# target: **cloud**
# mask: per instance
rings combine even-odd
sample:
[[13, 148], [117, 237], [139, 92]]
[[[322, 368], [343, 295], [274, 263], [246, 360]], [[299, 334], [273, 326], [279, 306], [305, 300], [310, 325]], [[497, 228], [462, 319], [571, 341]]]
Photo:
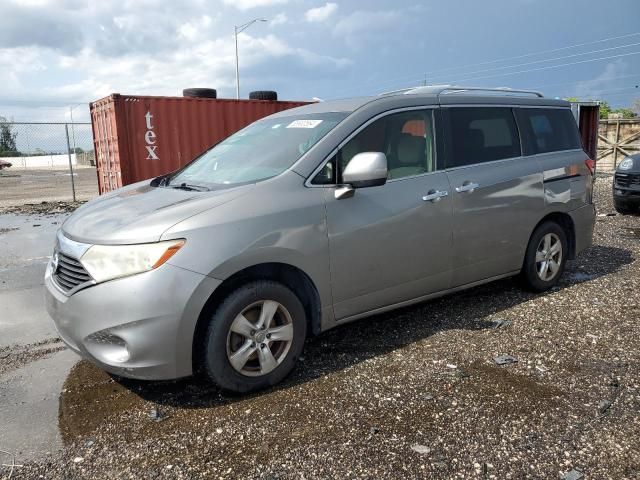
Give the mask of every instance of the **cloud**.
[[338, 5], [332, 2], [328, 2], [323, 6], [309, 9], [305, 14], [305, 19], [309, 22], [323, 22], [327, 20], [337, 11]]
[[205, 15], [200, 18], [182, 23], [177, 29], [178, 35], [190, 41], [193, 41], [204, 36], [203, 34], [211, 27], [214, 21], [211, 16]]
[[374, 11], [369, 11], [357, 10], [338, 20], [333, 30], [334, 35], [344, 38], [347, 44], [354, 48], [358, 48], [369, 43], [372, 38], [377, 36], [382, 31], [398, 28], [405, 16], [403, 12], [398, 10]]
[[[14, 115], [18, 106], [23, 120], [31, 108], [34, 118], [43, 119], [47, 112], [54, 118], [53, 108], [68, 110], [68, 105], [95, 100], [111, 93], [159, 95], [180, 95], [183, 88], [198, 86], [217, 88], [220, 97], [233, 97], [235, 85], [235, 49], [232, 25], [245, 22], [252, 17], [233, 9], [207, 8], [207, 0], [181, 0], [181, 8], [168, 10], [166, 0], [126, 0], [122, 2], [87, 2], [83, 0], [3, 0], [4, 28], [0, 30], [0, 108], [5, 116]], [[288, 24], [287, 28], [276, 29], [254, 28], [238, 35], [242, 95], [257, 89], [276, 89], [285, 97], [306, 98], [317, 91], [319, 78], [336, 78], [336, 72], [344, 72], [352, 62], [341, 54], [332, 55], [325, 42], [302, 42], [299, 35], [306, 35], [304, 22], [293, 23], [290, 11], [283, 8], [266, 17], [271, 18], [270, 26]], [[290, 0], [233, 0], [237, 9], [286, 3]], [[37, 108], [45, 104], [49, 110]]]
[[65, 15], [61, 12], [54, 9], [48, 10], [45, 16], [39, 7], [22, 6], [9, 3], [2, 8], [2, 15], [4, 20], [0, 29], [0, 47], [12, 47], [39, 46], [67, 51], [71, 51], [80, 48], [82, 39], [81, 31], [76, 27], [74, 17]]
[[[94, 100], [117, 91], [125, 94], [180, 95], [182, 89], [194, 86], [204, 86], [217, 88], [223, 97], [226, 91], [230, 95], [235, 85], [235, 48], [232, 34], [220, 37], [191, 43], [183, 43], [172, 51], [157, 55], [130, 53], [115, 57], [106, 56], [91, 48], [86, 48], [74, 55], [59, 55], [57, 62], [57, 67], [80, 76], [80, 80], [68, 82], [61, 85], [43, 87], [38, 92], [38, 98], [45, 100], [65, 101]], [[245, 93], [251, 85], [258, 86], [266, 74], [270, 74], [270, 81], [277, 86], [289, 81], [294, 71], [307, 71], [313, 78], [314, 72], [332, 72], [350, 65], [350, 60], [343, 58], [336, 58], [294, 46], [272, 34], [256, 38], [244, 32], [238, 36], [242, 86]], [[2, 96], [18, 98], [28, 98], [28, 90], [20, 81], [22, 73], [28, 74], [44, 67], [36, 49], [19, 49], [0, 50], [0, 80], [10, 87]], [[21, 56], [25, 58], [24, 62], [2, 74], [3, 61], [7, 57], [7, 63], [17, 61]], [[283, 65], [279, 70], [272, 67], [275, 63]], [[189, 36], [193, 30], [183, 28]]]
[[289, 21], [287, 16], [286, 14], [281, 12], [281, 13], [276, 14], [269, 22], [269, 26], [272, 27], [280, 25], [285, 24]]
[[259, 7], [266, 7], [288, 3], [288, 0], [222, 0], [225, 5], [231, 6], [243, 11]]
[[628, 72], [628, 64], [622, 59], [618, 59], [615, 61], [608, 63], [602, 72], [593, 79], [579, 82], [575, 86], [575, 93], [571, 94], [581, 97], [597, 98], [601, 94], [606, 91], [611, 90], [611, 85], [614, 80], [624, 75]]

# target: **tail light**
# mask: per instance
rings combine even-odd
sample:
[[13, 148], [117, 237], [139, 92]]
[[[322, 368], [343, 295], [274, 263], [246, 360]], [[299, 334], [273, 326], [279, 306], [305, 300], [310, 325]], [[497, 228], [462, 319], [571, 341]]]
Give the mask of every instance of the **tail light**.
[[589, 170], [592, 176], [593, 175], [595, 174], [595, 167], [596, 163], [595, 160], [589, 158], [585, 160], [585, 164]]

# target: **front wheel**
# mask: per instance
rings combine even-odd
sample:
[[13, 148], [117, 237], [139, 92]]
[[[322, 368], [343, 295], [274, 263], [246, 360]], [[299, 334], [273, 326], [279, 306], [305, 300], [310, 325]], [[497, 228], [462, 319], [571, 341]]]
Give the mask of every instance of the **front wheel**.
[[284, 285], [276, 282], [260, 280], [245, 284], [230, 294], [216, 310], [209, 323], [203, 351], [204, 373], [214, 382], [226, 390], [242, 393], [263, 389], [278, 383], [290, 373], [302, 351], [306, 334], [306, 318], [303, 305], [296, 295]]
[[537, 292], [545, 291], [556, 285], [565, 268], [568, 251], [565, 231], [557, 223], [549, 221], [540, 225], [533, 233], [528, 245], [522, 270], [521, 275], [527, 288]]

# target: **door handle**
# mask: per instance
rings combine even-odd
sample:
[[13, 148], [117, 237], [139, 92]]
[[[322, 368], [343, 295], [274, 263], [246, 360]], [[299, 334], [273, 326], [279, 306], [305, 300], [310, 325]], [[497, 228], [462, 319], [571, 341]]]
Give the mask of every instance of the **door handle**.
[[441, 197], [445, 197], [448, 195], [448, 191], [444, 191], [430, 190], [427, 195], [423, 196], [422, 199], [424, 201], [430, 201], [434, 203], [440, 201]]
[[479, 184], [477, 183], [467, 181], [465, 182], [464, 182], [462, 186], [458, 187], [455, 188], [456, 192], [460, 193], [467, 192], [471, 193], [472, 192], [477, 188], [479, 187]]

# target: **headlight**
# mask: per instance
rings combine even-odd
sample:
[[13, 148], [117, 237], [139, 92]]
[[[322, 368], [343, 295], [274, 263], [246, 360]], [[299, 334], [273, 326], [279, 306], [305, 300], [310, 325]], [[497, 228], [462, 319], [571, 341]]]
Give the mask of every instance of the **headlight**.
[[619, 170], [628, 170], [632, 168], [633, 166], [633, 159], [631, 158], [626, 158], [619, 164], [618, 169]]
[[185, 244], [185, 240], [172, 240], [146, 244], [118, 245], [94, 245], [89, 248], [80, 260], [83, 265], [96, 282], [101, 282], [148, 271], [159, 267], [168, 260]]

